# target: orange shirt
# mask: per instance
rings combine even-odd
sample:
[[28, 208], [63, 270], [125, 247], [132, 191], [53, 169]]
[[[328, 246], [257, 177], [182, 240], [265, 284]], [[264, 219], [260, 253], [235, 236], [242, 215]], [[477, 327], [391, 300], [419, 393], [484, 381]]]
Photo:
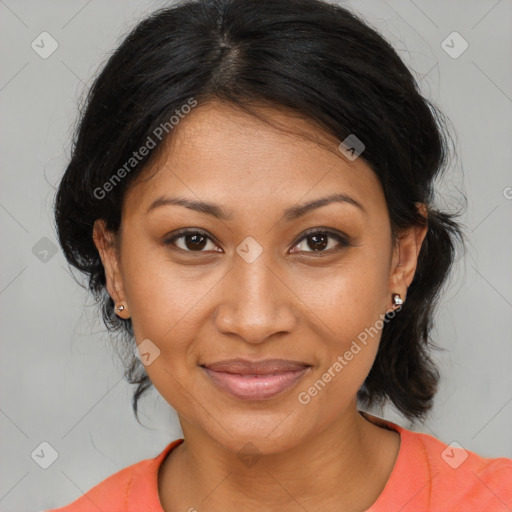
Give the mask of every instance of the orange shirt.
[[[383, 492], [367, 512], [510, 512], [512, 508], [512, 458], [485, 458], [451, 444], [447, 445], [427, 434], [413, 432], [387, 421], [368, 415], [376, 423], [396, 431], [400, 434], [401, 442], [397, 460]], [[164, 512], [158, 496], [158, 469], [168, 453], [185, 440], [179, 439], [172, 442], [155, 458], [143, 460], [123, 469], [101, 482], [69, 505], [45, 512], [90, 512], [95, 509], [104, 512]]]

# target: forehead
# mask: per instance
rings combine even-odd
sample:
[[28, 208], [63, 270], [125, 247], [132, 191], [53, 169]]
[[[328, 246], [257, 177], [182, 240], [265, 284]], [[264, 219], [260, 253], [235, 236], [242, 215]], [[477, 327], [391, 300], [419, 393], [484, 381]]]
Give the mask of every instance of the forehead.
[[312, 121], [288, 110], [261, 106], [256, 110], [267, 122], [231, 104], [218, 102], [211, 102], [198, 106], [183, 118], [173, 129], [157, 165], [144, 170], [127, 193], [126, 201], [147, 207], [156, 197], [165, 193], [184, 193], [191, 197], [206, 199], [225, 204], [256, 204], [267, 205], [271, 202], [289, 204], [317, 197], [321, 194], [339, 192], [354, 196], [359, 201], [382, 207], [383, 195], [379, 180], [373, 171], [361, 158], [350, 162], [338, 149], [340, 141]]

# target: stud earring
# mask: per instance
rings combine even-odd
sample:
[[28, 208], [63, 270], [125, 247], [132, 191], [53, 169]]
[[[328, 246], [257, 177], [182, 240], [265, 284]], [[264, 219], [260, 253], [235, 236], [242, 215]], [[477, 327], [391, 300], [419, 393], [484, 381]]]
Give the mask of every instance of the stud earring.
[[122, 301], [121, 303], [118, 307], [116, 303], [116, 305], [115, 309], [120, 312], [124, 311], [126, 308], [126, 307]]
[[393, 293], [392, 296], [393, 306], [399, 306], [403, 304], [403, 300], [400, 295], [401, 294], [395, 293]]

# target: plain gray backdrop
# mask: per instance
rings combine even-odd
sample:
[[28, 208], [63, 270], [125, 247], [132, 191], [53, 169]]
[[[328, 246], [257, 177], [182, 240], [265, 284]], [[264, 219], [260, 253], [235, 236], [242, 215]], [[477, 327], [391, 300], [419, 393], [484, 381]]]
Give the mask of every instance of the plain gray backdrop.
[[[1, 235], [0, 308], [1, 321], [0, 482], [0, 510], [6, 512], [39, 510], [65, 505], [111, 474], [139, 460], [156, 456], [170, 441], [182, 436], [176, 415], [155, 390], [141, 401], [143, 428], [135, 421], [130, 404], [132, 389], [122, 378], [122, 369], [95, 306], [71, 276], [54, 231], [52, 213], [55, 188], [65, 168], [80, 97], [99, 67], [141, 17], [165, 4], [161, 1], [92, 0], [32, 1], [0, 0], [0, 34], [2, 49], [0, 73], [1, 147], [0, 225]], [[459, 204], [461, 189], [468, 197], [468, 207], [463, 219], [471, 242], [465, 257], [459, 259], [440, 305], [434, 338], [445, 351], [436, 354], [442, 373], [441, 387], [430, 420], [415, 428], [483, 455], [512, 457], [512, 149], [512, 0], [486, 1], [367, 0], [347, 3], [390, 41], [418, 79], [423, 93], [447, 114], [454, 126], [458, 158], [441, 186], [447, 206]], [[410, 425], [388, 408], [381, 415], [406, 427]]]

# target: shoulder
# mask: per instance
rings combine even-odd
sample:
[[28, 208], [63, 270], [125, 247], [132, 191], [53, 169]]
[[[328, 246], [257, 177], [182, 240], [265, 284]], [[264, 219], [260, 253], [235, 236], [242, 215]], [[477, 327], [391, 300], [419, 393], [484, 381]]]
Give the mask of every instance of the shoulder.
[[377, 500], [367, 512], [388, 512], [393, 509], [402, 512], [506, 512], [512, 510], [512, 458], [487, 458], [465, 449], [459, 444], [454, 442], [447, 444], [429, 434], [411, 431], [390, 422], [365, 413], [366, 417], [379, 426], [397, 431], [400, 435], [401, 443], [395, 465], [383, 491]]
[[430, 504], [429, 510], [463, 511], [472, 510], [497, 512], [510, 510], [512, 506], [512, 458], [487, 458], [465, 449], [459, 444], [455, 442], [447, 444], [428, 434], [408, 431], [403, 428], [401, 434], [407, 447], [404, 466], [414, 472], [417, 480], [417, 490]]
[[147, 510], [153, 512], [160, 512], [161, 508], [158, 496], [158, 470], [165, 456], [175, 447], [182, 443], [184, 439], [179, 439], [167, 445], [163, 451], [155, 457], [138, 462], [122, 469], [99, 483], [74, 501], [65, 506], [55, 509], [48, 510], [44, 512], [89, 512], [93, 509], [105, 512], [130, 512], [135, 504], [151, 506]]
[[469, 505], [475, 505], [477, 510], [509, 510], [512, 506], [512, 459], [502, 457], [498, 458], [487, 458], [465, 449], [459, 444], [455, 442], [447, 444], [432, 436], [422, 433], [409, 433], [415, 440], [418, 452], [418, 457], [422, 455], [429, 466], [432, 479], [432, 488], [443, 494], [452, 494], [454, 504], [462, 503]]
[[102, 510], [106, 507], [120, 506], [119, 510], [124, 510], [121, 507], [125, 506], [125, 497], [129, 490], [135, 472], [144, 475], [144, 468], [147, 467], [146, 461], [142, 461], [125, 468], [110, 476], [96, 485], [84, 494], [71, 503], [60, 508], [49, 510], [45, 512], [80, 512], [89, 510], [96, 505]]

